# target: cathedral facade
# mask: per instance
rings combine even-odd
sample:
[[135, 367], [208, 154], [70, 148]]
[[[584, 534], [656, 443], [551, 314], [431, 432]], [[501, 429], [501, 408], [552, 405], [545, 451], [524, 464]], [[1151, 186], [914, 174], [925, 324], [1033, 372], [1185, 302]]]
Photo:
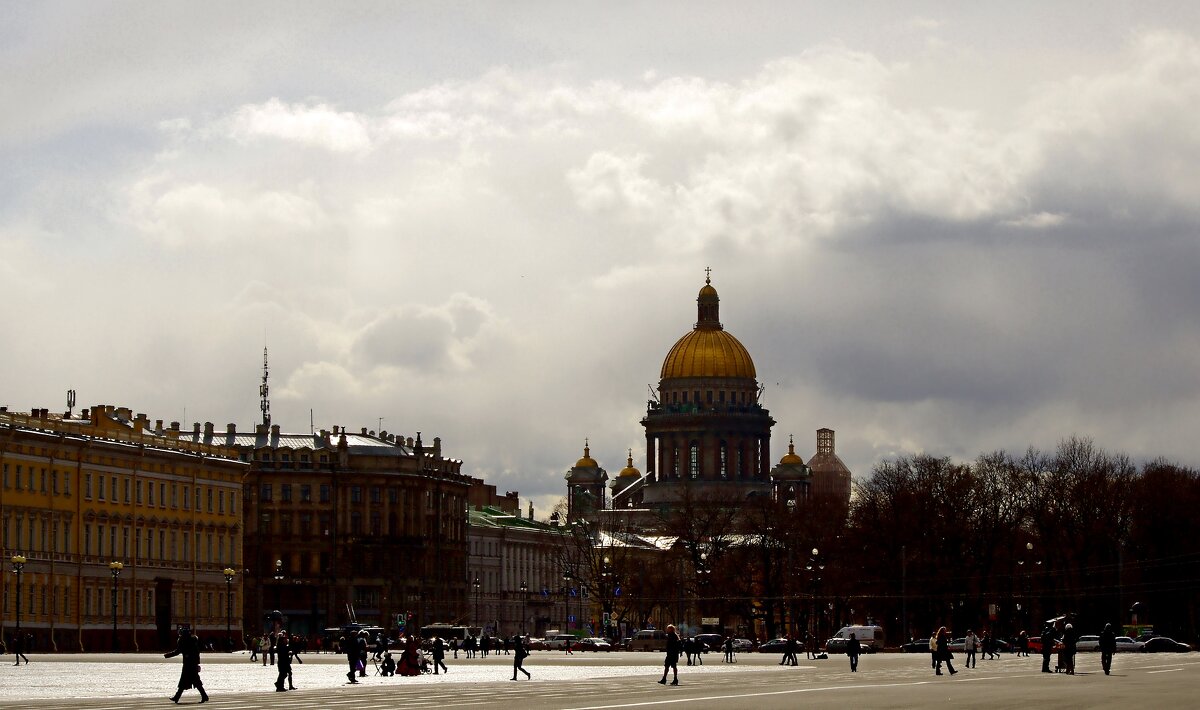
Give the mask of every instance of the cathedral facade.
[[834, 432], [830, 428], [818, 430], [818, 449], [808, 464], [795, 452], [794, 442], [778, 463], [772, 464], [771, 435], [775, 421], [761, 402], [762, 390], [753, 360], [747, 348], [722, 325], [719, 313], [719, 295], [708, 276], [697, 297], [697, 318], [692, 328], [676, 341], [663, 360], [655, 398], [650, 399], [641, 422], [646, 438], [645, 474], [634, 467], [631, 451], [625, 468], [609, 483], [608, 473], [590, 456], [590, 447], [585, 447], [584, 455], [568, 472], [568, 517], [585, 517], [601, 510], [648, 510], [663, 513], [685, 504], [708, 501], [730, 503], [756, 496], [773, 496], [794, 505], [815, 497], [848, 506], [851, 474], [833, 450]]

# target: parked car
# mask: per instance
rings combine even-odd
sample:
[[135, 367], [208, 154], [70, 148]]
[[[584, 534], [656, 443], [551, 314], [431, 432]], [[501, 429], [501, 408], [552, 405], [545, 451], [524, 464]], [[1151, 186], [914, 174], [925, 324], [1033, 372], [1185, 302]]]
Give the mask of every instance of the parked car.
[[[846, 654], [849, 638], [839, 638], [835, 637], [827, 640], [824, 651], [830, 654]], [[876, 652], [875, 646], [860, 641], [861, 654], [872, 654]]]
[[758, 651], [764, 653], [782, 653], [786, 648], [788, 641], [786, 638], [776, 638], [759, 645]]
[[1143, 652], [1189, 652], [1192, 650], [1190, 646], [1186, 644], [1178, 642], [1170, 638], [1161, 636], [1152, 638], [1146, 641], [1141, 650]]
[[753, 650], [754, 646], [753, 642], [748, 639], [740, 638], [735, 638], [733, 641], [733, 650], [736, 652], [749, 652]]
[[636, 632], [631, 641], [629, 647], [630, 651], [665, 651], [667, 643], [667, 636], [665, 631], [654, 629], [645, 629]]
[[713, 633], [704, 633], [702, 634], [697, 634], [694, 638], [699, 641], [704, 642], [706, 651], [717, 651], [721, 649], [725, 638], [721, 634]]
[[529, 650], [548, 650], [545, 639], [541, 638], [531, 637], [526, 641], [526, 648]]
[[931, 639], [927, 638], [915, 639], [901, 645], [901, 652], [912, 653], [930, 653], [929, 643]]
[[573, 634], [559, 634], [552, 637], [545, 639], [546, 650], [564, 650], [569, 642], [572, 648], [576, 647], [578, 640]]
[[579, 639], [573, 647], [575, 650], [584, 651], [603, 651], [607, 652], [612, 650], [612, 646], [604, 639], [596, 637], [587, 637]]
[[1126, 636], [1120, 636], [1115, 639], [1117, 652], [1128, 652], [1141, 651], [1144, 645], [1144, 642], [1135, 640], [1133, 638]]
[[1099, 651], [1099, 635], [1081, 635], [1077, 641], [1076, 650], [1079, 652], [1095, 652]]

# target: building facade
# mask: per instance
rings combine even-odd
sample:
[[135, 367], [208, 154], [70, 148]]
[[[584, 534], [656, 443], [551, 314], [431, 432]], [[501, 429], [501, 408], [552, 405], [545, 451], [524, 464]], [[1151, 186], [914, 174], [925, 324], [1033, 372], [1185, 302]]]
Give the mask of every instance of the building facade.
[[548, 630], [565, 629], [570, 622], [569, 602], [571, 598], [563, 578], [563, 535], [555, 527], [497, 507], [479, 506], [469, 510], [469, 555], [467, 568], [472, 607], [469, 626], [478, 626], [491, 635], [509, 636], [520, 633], [543, 637]]
[[27, 415], [0, 410], [0, 524], [5, 568], [0, 636], [9, 642], [19, 623], [22, 635], [31, 634], [34, 649], [48, 651], [147, 651], [174, 646], [176, 625], [188, 623], [205, 642], [223, 648], [230, 635], [240, 640], [242, 542], [242, 480], [249, 467], [228, 447], [184, 441], [176, 421], [167, 428], [127, 409], [104, 405], [83, 410], [79, 417], [36, 409]]
[[421, 624], [459, 619], [466, 612], [467, 498], [470, 478], [460, 473], [462, 461], [443, 457], [440, 438], [427, 447], [418, 432], [415, 438], [340, 427], [308, 434], [282, 433], [278, 425], [258, 425], [253, 432], [238, 432], [233, 424], [218, 432], [210, 423], [192, 433], [190, 440], [234, 449], [249, 467], [244, 492], [246, 543], [243, 565], [247, 598], [245, 623], [249, 634], [286, 626], [291, 632], [312, 636], [353, 621], [395, 629], [397, 616], [410, 614]]

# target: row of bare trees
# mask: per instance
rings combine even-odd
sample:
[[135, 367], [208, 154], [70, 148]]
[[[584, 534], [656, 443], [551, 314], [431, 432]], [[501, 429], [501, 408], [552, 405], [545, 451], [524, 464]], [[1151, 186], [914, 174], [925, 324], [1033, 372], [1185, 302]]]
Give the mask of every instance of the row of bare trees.
[[1087, 439], [1070, 438], [1049, 453], [1032, 448], [1017, 456], [1002, 451], [985, 454], [968, 463], [930, 455], [904, 456], [878, 463], [869, 475], [857, 482], [849, 511], [819, 499], [792, 507], [767, 495], [734, 502], [684, 490], [680, 503], [648, 524], [618, 515], [574, 522], [565, 528], [563, 566], [590, 588], [591, 604], [634, 629], [665, 620], [698, 624], [701, 617], [720, 617], [722, 630], [769, 636], [810, 632], [822, 637], [842, 624], [875, 622], [884, 626], [891, 643], [946, 625], [963, 634], [969, 628], [1011, 636], [1024, 628], [1037, 635], [1046, 619], [1070, 614], [1083, 633], [1097, 632], [1104, 623], [1153, 625], [1157, 632], [1195, 641], [1200, 594], [1200, 473], [1161, 459], [1138, 465], [1123, 454], [1103, 450]]

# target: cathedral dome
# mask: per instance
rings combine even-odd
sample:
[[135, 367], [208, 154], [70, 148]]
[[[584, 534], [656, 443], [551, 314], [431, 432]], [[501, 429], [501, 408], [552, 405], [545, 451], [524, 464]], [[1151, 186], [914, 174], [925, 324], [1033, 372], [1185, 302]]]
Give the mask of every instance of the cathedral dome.
[[789, 448], [788, 453], [783, 456], [780, 461], [780, 465], [804, 465], [803, 459], [795, 453], [794, 442], [789, 436]]
[[575, 468], [598, 468], [598, 463], [590, 457], [590, 449], [589, 445], [585, 443], [584, 454], [582, 458], [578, 459], [575, 465]]
[[627, 466], [618, 473], [618, 478], [634, 478], [639, 477], [643, 474], [633, 465], [631, 449], [627, 461]]
[[751, 357], [746, 349], [738, 339], [724, 330], [719, 319], [719, 297], [709, 278], [697, 297], [698, 319], [693, 331], [686, 334], [677, 341], [666, 356], [661, 371], [661, 379], [688, 378], [737, 378], [756, 379], [756, 371]]

